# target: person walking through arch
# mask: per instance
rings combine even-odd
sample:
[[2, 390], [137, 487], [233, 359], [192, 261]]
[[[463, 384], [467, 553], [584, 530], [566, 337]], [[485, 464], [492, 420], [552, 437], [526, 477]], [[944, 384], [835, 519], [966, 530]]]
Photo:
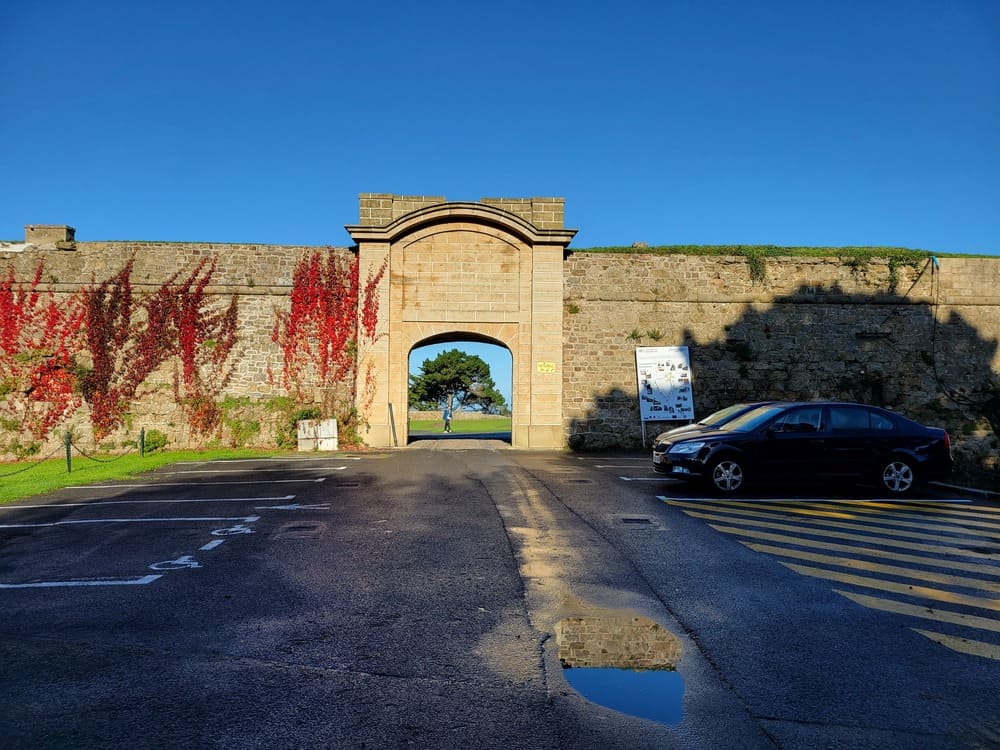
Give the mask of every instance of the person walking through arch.
[[445, 404], [442, 415], [443, 419], [444, 427], [443, 431], [446, 433], [451, 433], [452, 431], [451, 427], [452, 413], [450, 405]]

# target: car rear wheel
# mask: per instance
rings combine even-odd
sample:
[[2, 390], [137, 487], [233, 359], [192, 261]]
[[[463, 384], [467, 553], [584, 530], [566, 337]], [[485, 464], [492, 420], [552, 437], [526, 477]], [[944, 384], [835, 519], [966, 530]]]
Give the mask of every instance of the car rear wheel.
[[894, 458], [884, 465], [881, 474], [881, 482], [883, 487], [895, 496], [907, 495], [913, 492], [917, 483], [916, 473], [910, 463], [904, 459]]
[[709, 484], [711, 489], [720, 494], [735, 494], [745, 486], [745, 474], [741, 463], [732, 458], [722, 458], [715, 461], [712, 465], [708, 475]]

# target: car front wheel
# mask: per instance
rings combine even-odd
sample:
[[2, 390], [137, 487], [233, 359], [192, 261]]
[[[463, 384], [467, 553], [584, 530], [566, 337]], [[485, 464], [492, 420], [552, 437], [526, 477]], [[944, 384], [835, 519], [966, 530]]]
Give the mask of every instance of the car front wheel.
[[738, 461], [732, 458], [723, 458], [713, 462], [708, 476], [711, 489], [720, 494], [735, 494], [744, 487], [745, 481], [744, 469]]
[[912, 493], [916, 486], [916, 473], [912, 466], [905, 460], [896, 458], [890, 461], [884, 465], [881, 474], [881, 480], [882, 486], [895, 496], [906, 495]]

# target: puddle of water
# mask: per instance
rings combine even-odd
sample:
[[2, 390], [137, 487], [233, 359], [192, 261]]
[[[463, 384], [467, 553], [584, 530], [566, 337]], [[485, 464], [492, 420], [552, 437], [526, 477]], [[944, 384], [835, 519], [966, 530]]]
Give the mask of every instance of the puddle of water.
[[564, 674], [572, 687], [584, 697], [594, 703], [631, 715], [673, 726], [679, 723], [683, 717], [682, 707], [684, 688], [684, 681], [680, 674], [674, 671], [643, 671], [606, 668], [574, 668], [565, 670]]
[[682, 710], [684, 682], [675, 665], [682, 652], [679, 639], [656, 622], [645, 617], [617, 612], [608, 612], [601, 614], [566, 618], [557, 623], [555, 631], [560, 660], [568, 683], [586, 699], [612, 709], [672, 726], [678, 724], [684, 716]]

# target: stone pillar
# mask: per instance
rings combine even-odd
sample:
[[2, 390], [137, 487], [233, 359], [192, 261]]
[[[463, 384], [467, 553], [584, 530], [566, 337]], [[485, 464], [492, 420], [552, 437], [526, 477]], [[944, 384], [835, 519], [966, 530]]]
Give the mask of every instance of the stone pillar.
[[563, 322], [563, 249], [561, 245], [540, 244], [534, 246], [532, 254], [530, 320], [530, 360], [529, 426], [526, 443], [517, 447], [560, 447], [564, 444], [562, 416]]
[[[385, 447], [394, 445], [390, 408], [389, 374], [392, 368], [389, 331], [391, 325], [390, 284], [391, 268], [387, 268], [381, 279], [376, 292], [378, 303], [378, 322], [375, 342], [359, 351], [356, 385], [356, 407], [369, 424], [363, 438], [369, 445]], [[362, 292], [359, 296], [359, 306], [363, 303], [363, 291], [366, 281], [376, 274], [389, 257], [389, 242], [367, 241], [358, 244], [359, 282]], [[392, 404], [392, 409], [396, 420], [405, 419], [407, 404]]]

